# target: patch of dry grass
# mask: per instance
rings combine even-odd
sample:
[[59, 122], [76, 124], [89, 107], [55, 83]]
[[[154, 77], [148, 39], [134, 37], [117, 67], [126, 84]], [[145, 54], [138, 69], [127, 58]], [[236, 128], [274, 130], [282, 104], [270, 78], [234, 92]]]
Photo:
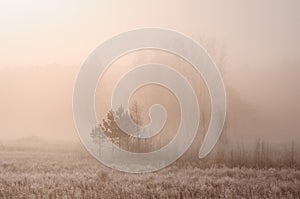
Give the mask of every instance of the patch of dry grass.
[[160, 171], [152, 173], [140, 174], [129, 174], [115, 171], [105, 167], [92, 158], [85, 151], [77, 152], [35, 152], [29, 151], [25, 152], [7, 151], [2, 151], [0, 154], [0, 198], [14, 198], [18, 197], [27, 198], [300, 198], [300, 170], [290, 168], [282, 169], [267, 169], [261, 170], [246, 168], [214, 168], [203, 169], [188, 165], [174, 165]]

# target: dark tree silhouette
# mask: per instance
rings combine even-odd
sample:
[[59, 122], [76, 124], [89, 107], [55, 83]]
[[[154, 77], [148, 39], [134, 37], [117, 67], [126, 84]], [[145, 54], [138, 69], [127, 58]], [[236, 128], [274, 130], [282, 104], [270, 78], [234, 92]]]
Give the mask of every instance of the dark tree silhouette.
[[107, 114], [107, 118], [102, 120], [102, 124], [99, 124], [100, 127], [106, 136], [109, 137], [110, 141], [115, 144], [118, 144], [119, 142], [119, 135], [121, 130], [118, 126], [116, 120], [116, 119], [112, 110], [110, 110]]
[[[142, 142], [139, 138], [141, 133], [141, 128], [138, 126], [133, 126], [130, 121], [131, 118], [137, 125], [141, 125], [142, 121], [141, 116], [141, 109], [137, 102], [133, 102], [130, 110], [131, 116], [129, 115], [128, 111], [125, 111], [121, 105], [114, 113], [113, 109], [108, 112], [105, 119], [102, 119], [102, 122], [97, 125], [92, 131], [90, 135], [94, 141], [99, 144], [99, 155], [101, 155], [101, 144], [103, 139], [107, 136], [111, 143], [117, 145], [122, 148], [126, 150], [133, 151], [139, 151]], [[129, 131], [135, 135], [135, 137], [129, 135], [122, 131], [118, 125], [119, 123], [128, 131]]]

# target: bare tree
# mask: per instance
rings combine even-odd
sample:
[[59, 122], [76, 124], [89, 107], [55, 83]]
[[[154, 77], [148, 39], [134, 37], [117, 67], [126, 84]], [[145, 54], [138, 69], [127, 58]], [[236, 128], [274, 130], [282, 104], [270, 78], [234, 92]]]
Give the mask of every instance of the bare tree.
[[97, 125], [92, 131], [90, 135], [92, 138], [94, 142], [98, 144], [98, 152], [100, 157], [102, 153], [102, 149], [101, 151], [102, 147], [101, 145], [102, 143], [102, 139], [104, 138], [104, 134], [103, 136], [100, 125]]

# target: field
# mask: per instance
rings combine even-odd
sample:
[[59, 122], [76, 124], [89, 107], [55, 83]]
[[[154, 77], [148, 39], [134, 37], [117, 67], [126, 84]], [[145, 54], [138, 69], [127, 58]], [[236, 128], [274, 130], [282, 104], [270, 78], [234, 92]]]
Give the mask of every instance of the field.
[[199, 168], [190, 164], [174, 164], [167, 168], [157, 172], [144, 174], [128, 174], [115, 171], [103, 166], [94, 159], [81, 147], [75, 149], [65, 150], [26, 149], [22, 150], [16, 148], [0, 149], [0, 198], [300, 198], [300, 170], [293, 168], [270, 168], [266, 169], [240, 168], [228, 168], [224, 166], [213, 166], [209, 168]]

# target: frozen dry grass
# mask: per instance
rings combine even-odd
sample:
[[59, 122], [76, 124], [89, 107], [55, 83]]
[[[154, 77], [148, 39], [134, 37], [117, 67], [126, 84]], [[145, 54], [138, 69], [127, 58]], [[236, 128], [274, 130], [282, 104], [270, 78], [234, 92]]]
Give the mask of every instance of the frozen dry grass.
[[102, 166], [95, 160], [88, 155], [84, 150], [59, 152], [51, 151], [32, 151], [22, 152], [6, 150], [7, 151], [0, 151], [0, 198], [15, 198], [19, 197], [26, 198], [300, 198], [300, 170], [290, 168], [282, 169], [265, 169], [261, 170], [245, 168], [216, 168], [202, 169], [190, 166], [188, 164], [184, 166], [174, 165], [155, 173], [139, 174], [128, 174], [117, 172]]

